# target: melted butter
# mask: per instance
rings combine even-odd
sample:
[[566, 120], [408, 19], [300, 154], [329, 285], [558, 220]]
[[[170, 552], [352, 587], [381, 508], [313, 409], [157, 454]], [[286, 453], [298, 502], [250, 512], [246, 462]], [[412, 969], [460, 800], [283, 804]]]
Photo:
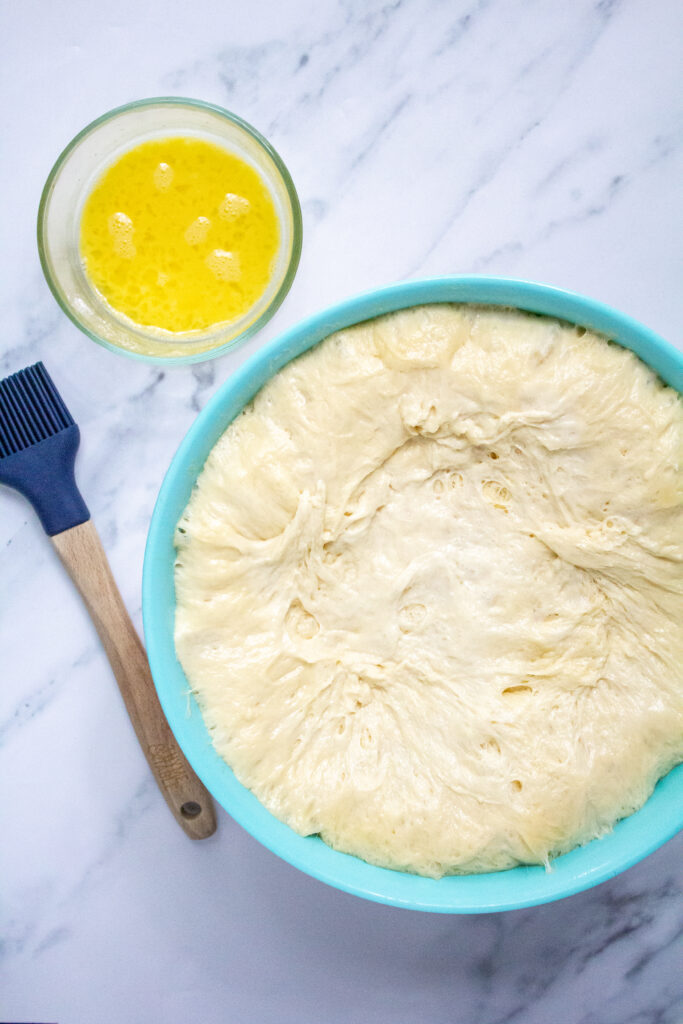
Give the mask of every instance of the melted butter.
[[268, 285], [279, 241], [278, 221], [271, 197], [257, 172], [243, 160], [218, 146], [199, 139], [178, 137], [144, 143], [122, 155], [98, 180], [85, 203], [80, 228], [80, 253], [88, 278], [110, 306], [139, 325], [177, 332], [199, 331], [240, 318], [259, 300]]

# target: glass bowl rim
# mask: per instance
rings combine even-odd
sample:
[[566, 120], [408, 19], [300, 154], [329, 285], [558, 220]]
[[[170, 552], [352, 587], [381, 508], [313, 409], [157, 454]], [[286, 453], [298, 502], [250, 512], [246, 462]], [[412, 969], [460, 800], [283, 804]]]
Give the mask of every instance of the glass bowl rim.
[[[236, 114], [216, 104], [194, 98], [174, 96], [160, 96], [135, 100], [110, 109], [85, 125], [64, 147], [53, 164], [42, 190], [37, 217], [37, 241], [40, 264], [47, 284], [61, 309], [78, 328], [92, 340], [108, 350], [142, 362], [160, 365], [176, 365], [189, 364], [216, 358], [237, 347], [263, 327], [277, 311], [290, 289], [297, 271], [301, 255], [303, 227], [300, 201], [291, 174], [279, 154], [265, 137], [248, 122]], [[292, 246], [285, 273], [277, 291], [259, 317], [223, 344], [182, 355], [149, 355], [124, 348], [100, 336], [83, 323], [58, 286], [49, 264], [46, 241], [47, 233], [46, 219], [54, 184], [68, 159], [86, 137], [102, 125], [121, 115], [141, 109], [168, 106], [182, 107], [208, 111], [229, 122], [250, 136], [271, 159], [285, 187], [292, 218]]]

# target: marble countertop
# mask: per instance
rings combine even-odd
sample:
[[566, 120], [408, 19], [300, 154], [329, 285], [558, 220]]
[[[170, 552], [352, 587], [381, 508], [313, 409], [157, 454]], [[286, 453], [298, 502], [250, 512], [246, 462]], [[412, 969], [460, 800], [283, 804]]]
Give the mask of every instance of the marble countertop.
[[[148, 522], [165, 469], [183, 435], [213, 392], [254, 350], [302, 317], [351, 294], [400, 279], [454, 272], [492, 273], [534, 279], [580, 291], [614, 305], [675, 341], [680, 315], [680, 120], [677, 40], [683, 26], [676, 0], [583, 0], [562, 4], [546, 0], [253, 1], [215, 0], [92, 3], [82, 0], [27, 1], [1, 7], [5, 51], [0, 72], [10, 107], [3, 134], [3, 186], [0, 377], [43, 358], [83, 432], [77, 474], [126, 602], [139, 629], [142, 559]], [[680, 921], [681, 842], [673, 841], [619, 878], [559, 903], [506, 914], [469, 917], [426, 915], [368, 903], [326, 887], [275, 858], [219, 810], [219, 832], [206, 842], [191, 844], [175, 824], [148, 773], [93, 626], [27, 504], [4, 488], [0, 500], [0, 769], [2, 916], [0, 1020], [69, 1024], [362, 1022], [366, 1024], [678, 1024], [683, 1017], [682, 993], [674, 972]], [[111, 354], [87, 340], [61, 313], [43, 281], [35, 246], [35, 217], [42, 184], [58, 152], [83, 125], [106, 110], [137, 97], [186, 94], [227, 106], [262, 130], [286, 160], [299, 191], [304, 215], [304, 253], [293, 289], [273, 321], [242, 348], [214, 362], [162, 370]]]

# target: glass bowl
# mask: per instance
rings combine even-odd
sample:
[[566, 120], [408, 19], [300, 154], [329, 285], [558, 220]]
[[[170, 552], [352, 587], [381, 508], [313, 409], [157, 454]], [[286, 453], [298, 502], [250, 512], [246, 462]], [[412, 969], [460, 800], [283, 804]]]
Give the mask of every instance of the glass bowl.
[[518, 866], [509, 870], [432, 879], [376, 866], [335, 850], [315, 836], [301, 837], [273, 816], [237, 778], [212, 745], [210, 735], [176, 655], [174, 643], [175, 592], [174, 579], [174, 531], [207, 456], [230, 422], [279, 369], [332, 333], [356, 323], [411, 306], [442, 302], [512, 307], [557, 318], [595, 330], [634, 352], [671, 386], [683, 392], [683, 353], [631, 318], [592, 299], [540, 284], [504, 278], [456, 276], [400, 283], [347, 300], [296, 325], [251, 356], [216, 393], [194, 422], [173, 460], [162, 485], [150, 525], [144, 563], [142, 605], [147, 652], [160, 701], [181, 749], [210, 792], [232, 817], [266, 847], [307, 874], [348, 893], [402, 908], [445, 913], [479, 913], [517, 909], [560, 899], [594, 886], [635, 864], [675, 835], [683, 825], [683, 764], [661, 779], [643, 807], [619, 822], [611, 832], [553, 860], [550, 872], [541, 866]]
[[[162, 97], [134, 102], [114, 109], [87, 125], [64, 149], [48, 176], [40, 201], [37, 230], [39, 254], [46, 280], [62, 309], [86, 335], [111, 350], [153, 363], [189, 363], [214, 357], [248, 338], [263, 326], [277, 310], [291, 286], [299, 262], [302, 236], [301, 212], [298, 197], [289, 172], [272, 146], [251, 126], [232, 113], [217, 106], [186, 98]], [[201, 138], [229, 150], [256, 170], [272, 197], [281, 236], [269, 284], [259, 299], [240, 319], [216, 325], [207, 331], [173, 332], [138, 325], [108, 305], [86, 277], [79, 250], [80, 219], [85, 200], [103, 171], [126, 151], [145, 141], [178, 136]]]

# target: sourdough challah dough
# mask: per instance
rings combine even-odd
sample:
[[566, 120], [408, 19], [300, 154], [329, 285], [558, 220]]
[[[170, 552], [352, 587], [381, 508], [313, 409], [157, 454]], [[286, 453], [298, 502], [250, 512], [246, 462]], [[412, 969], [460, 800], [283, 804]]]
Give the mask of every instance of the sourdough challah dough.
[[266, 807], [300, 834], [319, 833], [330, 846], [383, 866], [434, 876], [542, 862], [602, 834], [645, 802], [658, 779], [683, 757], [683, 522], [680, 467], [683, 444], [683, 410], [679, 397], [631, 353], [580, 328], [518, 311], [437, 304], [405, 310], [339, 332], [282, 369], [232, 423], [211, 452], [176, 532], [176, 650], [219, 754]]

